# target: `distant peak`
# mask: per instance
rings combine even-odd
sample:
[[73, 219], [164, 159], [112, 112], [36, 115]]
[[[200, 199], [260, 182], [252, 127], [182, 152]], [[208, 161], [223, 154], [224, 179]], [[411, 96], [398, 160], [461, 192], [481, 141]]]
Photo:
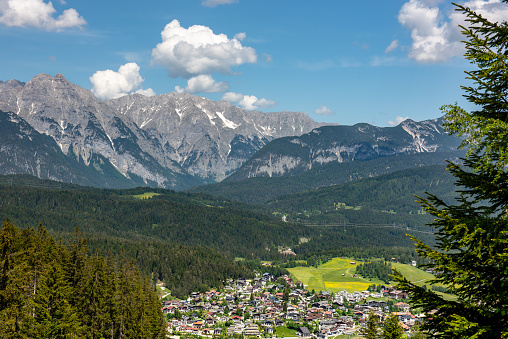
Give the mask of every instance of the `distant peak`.
[[53, 79], [58, 80], [63, 80], [67, 81], [67, 80], [64, 76], [63, 74], [59, 73], [57, 73], [53, 78]]
[[64, 76], [63, 74], [58, 73], [54, 76], [49, 75], [51, 74], [42, 73], [33, 77], [30, 81], [31, 82], [37, 81], [41, 81], [54, 80], [64, 82], [68, 82], [68, 81]]
[[21, 81], [14, 79], [12, 79], [5, 82], [1, 81], [0, 80], [0, 84], [4, 84], [9, 87], [14, 88], [19, 87], [23, 87], [25, 86], [25, 82], [21, 82]]

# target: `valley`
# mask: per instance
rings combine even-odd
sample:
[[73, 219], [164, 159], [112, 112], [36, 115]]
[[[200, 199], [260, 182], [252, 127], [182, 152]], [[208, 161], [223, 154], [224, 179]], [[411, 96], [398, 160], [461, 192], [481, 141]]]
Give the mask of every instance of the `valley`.
[[[396, 309], [391, 299], [399, 299], [393, 282], [367, 275], [358, 265], [387, 262], [411, 276], [418, 269], [408, 265], [428, 263], [416, 254], [409, 233], [428, 243], [434, 243], [433, 230], [426, 225], [433, 219], [414, 201], [430, 192], [450, 201], [456, 198], [454, 182], [445, 169], [445, 160], [459, 164], [466, 151], [456, 150], [459, 140], [446, 134], [442, 128], [443, 118], [417, 122], [408, 120], [395, 127], [381, 128], [366, 124], [343, 126], [318, 123], [299, 112], [249, 112], [225, 102], [216, 102], [181, 92], [152, 97], [135, 94], [100, 102], [88, 91], [67, 81], [62, 75], [50, 76], [42, 73], [26, 84], [15, 81], [0, 83], [0, 122], [5, 132], [0, 137], [0, 217], [23, 229], [32, 229], [42, 224], [51, 236], [65, 244], [71, 244], [77, 233], [86, 240], [89, 253], [107, 253], [107, 257], [120, 256], [136, 263], [141, 274], [159, 287], [169, 331], [183, 336], [208, 335], [217, 329], [238, 334], [250, 329], [266, 336], [295, 334], [301, 327], [326, 336], [354, 333], [365, 319], [366, 310], [374, 310], [383, 316]], [[413, 326], [418, 319], [403, 312], [399, 318]], [[215, 314], [210, 318], [202, 314], [205, 309]], [[202, 326], [205, 321], [221, 325]], [[377, 291], [363, 292], [376, 286]], [[284, 300], [287, 291], [292, 299]]]

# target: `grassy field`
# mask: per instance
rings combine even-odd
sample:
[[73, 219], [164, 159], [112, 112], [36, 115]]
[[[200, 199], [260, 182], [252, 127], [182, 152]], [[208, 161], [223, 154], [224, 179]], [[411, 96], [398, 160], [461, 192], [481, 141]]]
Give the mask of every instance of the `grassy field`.
[[[304, 285], [306, 285], [308, 290], [336, 292], [344, 290], [350, 292], [367, 290], [368, 286], [374, 284], [385, 284], [381, 281], [376, 279], [366, 279], [359, 277], [353, 277], [356, 265], [351, 263], [355, 259], [347, 258], [333, 258], [332, 260], [315, 268], [316, 267], [301, 267], [289, 268], [288, 271], [294, 276], [296, 280], [302, 281]], [[429, 281], [435, 276], [418, 268], [406, 264], [392, 263], [392, 267], [400, 272], [412, 282], [420, 286], [427, 285], [430, 289]], [[454, 299], [451, 295], [435, 292], [449, 299]]]
[[149, 199], [153, 197], [154, 196], [161, 195], [160, 193], [150, 192], [146, 192], [146, 193], [138, 195], [134, 195], [133, 197], [137, 199]]
[[308, 290], [336, 292], [346, 290], [349, 292], [360, 291], [366, 290], [370, 284], [382, 284], [382, 282], [377, 280], [369, 280], [358, 277], [353, 277], [356, 265], [351, 263], [353, 260], [349, 258], [333, 258], [332, 260], [316, 268], [312, 267], [301, 267], [289, 268], [288, 270], [297, 280], [301, 281], [306, 285]]
[[292, 329], [289, 329], [285, 327], [278, 326], [277, 328], [276, 326], [276, 333], [277, 337], [281, 338], [286, 337], [296, 337], [297, 335], [297, 331]]
[[[393, 263], [392, 267], [397, 270], [409, 280], [416, 285], [420, 286], [427, 285], [428, 288], [431, 288], [431, 285], [429, 285], [429, 281], [433, 279], [434, 275], [426, 272], [418, 268], [408, 265], [397, 263]], [[446, 299], [452, 300], [457, 298], [452, 295], [440, 292], [434, 291], [436, 293], [442, 296]], [[441, 284], [434, 284], [437, 286], [444, 286]]]

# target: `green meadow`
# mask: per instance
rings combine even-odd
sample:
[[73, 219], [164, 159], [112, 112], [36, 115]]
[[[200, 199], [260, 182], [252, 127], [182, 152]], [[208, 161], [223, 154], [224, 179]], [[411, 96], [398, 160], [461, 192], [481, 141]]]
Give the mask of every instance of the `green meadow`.
[[[344, 290], [350, 292], [367, 290], [368, 286], [374, 284], [385, 284], [381, 281], [376, 279], [365, 279], [361, 277], [354, 277], [356, 266], [359, 262], [355, 264], [350, 264], [356, 259], [346, 258], [333, 258], [333, 259], [317, 267], [301, 267], [289, 268], [288, 271], [293, 275], [295, 279], [301, 281], [306, 286], [308, 290], [336, 292]], [[392, 263], [392, 268], [396, 269], [400, 272], [412, 282], [420, 286], [426, 285], [430, 288], [429, 282], [435, 276], [418, 268], [406, 264]], [[446, 298], [453, 298], [452, 296], [439, 292], [435, 293], [442, 295]]]
[[304, 285], [306, 285], [308, 290], [323, 291], [338, 292], [346, 289], [348, 292], [363, 291], [367, 289], [370, 284], [380, 284], [383, 282], [376, 280], [369, 280], [358, 277], [353, 277], [356, 269], [356, 264], [350, 264], [355, 259], [345, 258], [334, 258], [323, 265], [318, 266], [318, 268], [312, 267], [301, 267], [289, 268], [288, 271], [294, 276], [296, 280], [302, 281]]
[[142, 194], [137, 195], [133, 195], [134, 198], [139, 199], [149, 199], [153, 197], [153, 196], [162, 195], [159, 193], [151, 192], [147, 192]]

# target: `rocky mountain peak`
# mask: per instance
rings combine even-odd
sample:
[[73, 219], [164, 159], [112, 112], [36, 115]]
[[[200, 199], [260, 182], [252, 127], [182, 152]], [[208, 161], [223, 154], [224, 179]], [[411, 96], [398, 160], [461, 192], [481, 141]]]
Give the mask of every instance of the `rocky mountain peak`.
[[21, 82], [21, 81], [14, 79], [12, 79], [5, 82], [1, 80], [0, 81], [0, 86], [5, 85], [6, 87], [17, 88], [21, 88], [25, 86], [25, 82]]
[[[287, 112], [264, 113], [255, 111], [249, 112], [224, 101], [215, 101], [185, 93], [171, 93], [150, 97], [134, 94], [111, 100], [100, 101], [89, 91], [71, 83], [62, 75], [39, 74], [22, 86], [13, 81], [0, 84], [0, 109], [13, 112], [24, 119], [38, 132], [52, 137], [64, 153], [82, 160], [88, 166], [94, 166], [94, 154], [110, 162], [125, 178], [134, 175], [148, 183], [166, 187], [179, 187], [178, 179], [185, 175], [187, 184], [201, 180], [219, 181], [238, 168], [253, 154], [271, 140], [278, 137], [300, 135], [323, 125], [314, 121], [303, 113]], [[189, 173], [196, 178], [190, 180]]]

